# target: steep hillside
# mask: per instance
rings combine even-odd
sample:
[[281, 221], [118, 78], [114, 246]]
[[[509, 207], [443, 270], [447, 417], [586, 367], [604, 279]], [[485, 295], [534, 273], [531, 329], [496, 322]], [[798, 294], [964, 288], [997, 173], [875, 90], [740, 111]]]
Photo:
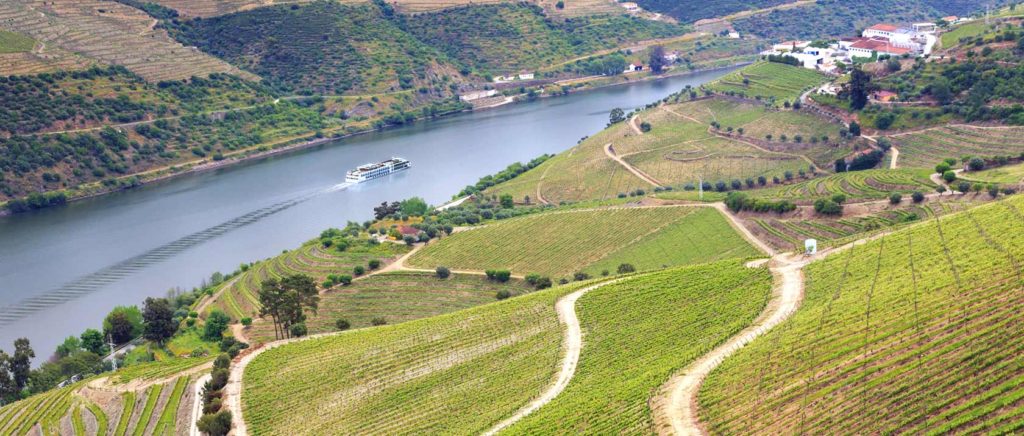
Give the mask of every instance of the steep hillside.
[[638, 0], [637, 3], [643, 8], [650, 11], [663, 13], [677, 19], [681, 22], [693, 22], [701, 19], [721, 17], [742, 11], [772, 7], [792, 2], [794, 0], [723, 0], [706, 2], [691, 0]]
[[1023, 198], [1013, 197], [895, 233], [806, 267], [806, 299], [793, 318], [731, 357], [707, 381], [699, 396], [703, 420], [713, 432], [793, 433], [812, 429], [828, 433], [1012, 433], [1020, 430], [1022, 397], [1020, 338], [1022, 286], [1019, 260], [1024, 253]]
[[482, 72], [496, 75], [514, 73], [524, 70], [531, 71], [575, 57], [629, 42], [681, 35], [687, 29], [682, 26], [621, 15], [611, 15], [555, 20], [548, 18], [540, 7], [526, 4], [467, 6], [431, 13], [418, 14], [404, 19], [405, 27], [420, 40], [446, 53], [462, 65]]
[[320, 1], [306, 6], [275, 6], [206, 19], [185, 21], [177, 25], [168, 24], [177, 39], [260, 75], [273, 87], [283, 92], [329, 94], [390, 92], [423, 87], [427, 90], [447, 92], [447, 84], [460, 80], [457, 72], [446, 65], [445, 57], [401, 30], [386, 16], [394, 12], [375, 5], [348, 6], [333, 2]]

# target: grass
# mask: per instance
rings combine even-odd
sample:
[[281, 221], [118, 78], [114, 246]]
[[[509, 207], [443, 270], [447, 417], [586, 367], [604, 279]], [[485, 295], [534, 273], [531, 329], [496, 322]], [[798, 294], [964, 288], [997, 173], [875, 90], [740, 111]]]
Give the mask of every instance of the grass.
[[989, 127], [961, 125], [950, 125], [891, 138], [900, 150], [899, 165], [911, 167], [932, 168], [944, 158], [959, 159], [964, 156], [978, 156], [983, 157], [1006, 156], [1017, 157], [1024, 152], [1024, 127], [993, 128]]
[[[174, 385], [173, 389], [161, 413], [154, 431], [153, 435], [171, 435], [175, 434], [175, 422], [180, 402], [185, 390], [189, 386], [190, 377], [185, 376], [178, 378]], [[201, 401], [197, 397], [196, 401]]]
[[976, 433], [1006, 434], [1020, 431], [1024, 385], [1020, 380], [1022, 315], [1017, 308], [1023, 301], [1019, 260], [1024, 253], [1024, 223], [1021, 219], [1024, 197], [1017, 196], [917, 225], [807, 266], [806, 301], [791, 319], [736, 353], [708, 378], [699, 396], [703, 420], [714, 433], [798, 433], [805, 429], [834, 434], [889, 433], [923, 434]]
[[805, 91], [828, 81], [825, 76], [812, 70], [780, 63], [766, 62], [759, 62], [725, 76], [703, 87], [719, 93], [733, 94], [750, 98], [757, 98], [770, 101], [777, 106], [782, 106], [785, 101], [793, 102]]
[[[351, 329], [371, 326], [374, 318], [383, 317], [388, 324], [395, 324], [411, 320], [430, 317], [496, 301], [498, 291], [508, 291], [512, 297], [530, 292], [532, 288], [521, 280], [514, 279], [506, 283], [499, 283], [477, 275], [454, 274], [446, 279], [439, 279], [434, 273], [410, 272], [392, 272], [372, 276], [354, 282], [348, 286], [338, 286], [322, 295], [317, 313], [309, 315], [306, 324], [310, 334], [335, 331], [338, 318], [350, 322]], [[275, 339], [273, 327], [270, 323], [257, 323], [245, 334], [254, 342], [267, 342]]]
[[385, 265], [410, 249], [403, 245], [386, 243], [374, 246], [355, 245], [342, 252], [336, 249], [323, 247], [318, 240], [310, 240], [298, 248], [269, 259], [255, 263], [251, 266], [235, 280], [229, 281], [222, 286], [219, 296], [210, 307], [220, 309], [236, 320], [245, 317], [256, 317], [260, 306], [258, 296], [261, 282], [269, 278], [278, 278], [293, 274], [306, 274], [312, 276], [319, 284], [330, 274], [352, 274], [354, 266], [359, 265], [366, 267], [369, 260], [378, 258]]
[[[242, 403], [247, 424], [252, 434], [295, 434], [296, 428], [311, 434], [330, 433], [431, 434], [440, 432], [462, 434], [479, 433], [513, 412], [552, 382], [561, 354], [562, 329], [554, 309], [555, 300], [584, 284], [573, 284], [435, 317], [393, 325], [356, 330], [341, 334], [281, 346], [267, 351], [255, 358], [245, 370]], [[314, 405], [310, 413], [294, 414], [294, 409]]]
[[135, 392], [129, 391], [122, 394], [122, 401], [123, 405], [117, 426], [114, 432], [114, 436], [123, 436], [127, 434], [129, 422], [134, 411], [136, 400]]
[[942, 33], [940, 37], [941, 46], [946, 49], [956, 46], [962, 39], [975, 37], [985, 33], [992, 27], [983, 20], [977, 20], [957, 26], [951, 30]]
[[151, 419], [154, 410], [163, 390], [166, 386], [162, 384], [154, 385], [149, 388], [144, 407], [134, 429], [133, 436], [142, 436], [145, 432]]
[[86, 406], [96, 421], [97, 425], [97, 435], [106, 435], [108, 426], [108, 417], [100, 407], [96, 404], [90, 401], [86, 401]]
[[[706, 225], [707, 215], [692, 215], [696, 209], [687, 207], [656, 207], [652, 208], [624, 208], [564, 211], [540, 214], [509, 220], [454, 234], [424, 248], [407, 261], [411, 265], [426, 268], [444, 266], [458, 270], [510, 269], [515, 274], [522, 275], [534, 273], [560, 278], [607, 259], [636, 259], [650, 261], [659, 255], [660, 251], [655, 252], [666, 239], [662, 232], [669, 231], [669, 235], [680, 235], [678, 227], [700, 223]], [[709, 243], [700, 255], [711, 256], [748, 249], [746, 242], [736, 236]], [[723, 219], [704, 228], [715, 228], [710, 232], [728, 234], [732, 231]], [[665, 258], [662, 263], [672, 263], [676, 261], [696, 261], [699, 256], [688, 257], [684, 255]]]
[[771, 274], [764, 268], [745, 268], [740, 262], [729, 261], [706, 265], [684, 267], [641, 276], [595, 290], [583, 296], [576, 304], [585, 339], [577, 372], [565, 390], [551, 402], [513, 426], [508, 434], [638, 434], [651, 432], [649, 399], [672, 374], [749, 324], [762, 309], [768, 298], [772, 281]]
[[28, 52], [32, 50], [36, 42], [31, 38], [22, 34], [4, 30], [0, 30], [0, 54]]
[[81, 382], [71, 386], [50, 390], [10, 404], [0, 407], [0, 434], [23, 435], [31, 433], [38, 424], [42, 434], [56, 434], [61, 431], [60, 419], [71, 411], [74, 401], [74, 392], [85, 383]]
[[961, 178], [974, 181], [980, 181], [986, 183], [1009, 184], [1016, 184], [1021, 183], [1024, 178], [1024, 163], [1015, 164], [999, 167], [966, 173], [961, 174]]
[[635, 243], [619, 249], [600, 261], [585, 269], [593, 276], [599, 275], [605, 270], [612, 272], [622, 263], [632, 264], [640, 271], [661, 268], [673, 265], [686, 265], [716, 261], [721, 259], [754, 257], [760, 255], [759, 251], [746, 242], [729, 224], [723, 215], [713, 208], [701, 208], [654, 234], [641, 239]]
[[113, 374], [111, 381], [118, 383], [127, 383], [133, 381], [137, 381], [154, 380], [170, 376], [178, 373], [212, 361], [214, 357], [203, 357], [201, 358], [186, 358], [170, 359], [163, 361], [136, 364], [120, 369]]

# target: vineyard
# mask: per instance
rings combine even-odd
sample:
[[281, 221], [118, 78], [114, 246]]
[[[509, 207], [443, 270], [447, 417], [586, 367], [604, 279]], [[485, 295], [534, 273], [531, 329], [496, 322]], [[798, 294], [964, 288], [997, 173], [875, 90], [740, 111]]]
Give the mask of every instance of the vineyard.
[[[870, 170], [838, 173], [756, 192], [758, 197], [786, 199], [799, 203], [810, 203], [817, 199], [831, 196], [835, 194], [843, 194], [849, 199], [883, 199], [894, 193], [909, 194], [915, 191], [927, 193], [934, 191], [936, 185], [928, 179], [930, 171], [922, 170], [898, 169], [900, 170]], [[903, 155], [901, 149], [900, 162]]]
[[639, 112], [638, 119], [653, 126], [649, 132], [637, 136], [625, 123], [613, 125], [512, 181], [489, 189], [489, 193], [509, 193], [520, 202], [529, 199], [553, 202], [610, 199], [638, 189], [649, 190], [653, 187], [610, 158], [606, 152], [612, 153], [664, 185], [680, 189], [695, 185], [701, 180], [711, 183], [751, 179], [761, 176], [769, 180], [808, 171], [812, 165], [822, 171], [830, 170], [834, 160], [852, 153], [852, 143], [839, 137], [840, 126], [804, 112], [769, 110], [760, 105], [719, 98], [677, 102]]
[[175, 10], [181, 15], [187, 17], [209, 17], [237, 12], [270, 5], [277, 3], [285, 3], [289, 4], [300, 3], [306, 3], [313, 0], [152, 0], [153, 2]]
[[[549, 275], [554, 279], [571, 275], [592, 265], [614, 272], [619, 263], [613, 265], [607, 262], [638, 260], [646, 268], [705, 261], [716, 256], [741, 257], [756, 253], [728, 224], [716, 211], [707, 212], [688, 207], [645, 207], [586, 210], [574, 210], [533, 215], [488, 225], [481, 228], [457, 233], [427, 246], [412, 256], [407, 263], [424, 268], [442, 266], [462, 270], [510, 269], [515, 276], [533, 273]], [[666, 244], [671, 244], [672, 251], [679, 251], [679, 244], [700, 239], [712, 235], [724, 236], [692, 246], [693, 253], [666, 253]], [[685, 231], [691, 225], [701, 233]], [[673, 239], [684, 234], [682, 241]]]
[[585, 340], [577, 372], [564, 392], [549, 403], [511, 428], [510, 434], [639, 434], [652, 432], [648, 400], [652, 394], [672, 374], [749, 324], [762, 309], [770, 293], [772, 278], [766, 268], [745, 268], [740, 262], [730, 261], [713, 264], [680, 268], [646, 275], [591, 291], [578, 301], [577, 310], [583, 328]]
[[1024, 199], [1010, 198], [938, 219], [889, 235], [807, 266], [805, 303], [792, 318], [729, 358], [706, 382], [699, 397], [703, 420], [714, 433], [798, 433], [809, 431], [840, 434], [889, 433], [918, 434], [1009, 434], [1020, 431], [1024, 416], [1021, 400], [1024, 390], [1020, 374], [1022, 356], [1020, 334], [1024, 317], [1018, 309], [1024, 301], [1020, 260], [1024, 252]]
[[385, 265], [407, 251], [407, 247], [399, 244], [385, 243], [373, 246], [358, 245], [350, 247], [345, 251], [323, 247], [317, 239], [305, 243], [302, 247], [251, 265], [237, 278], [224, 283], [218, 290], [217, 296], [209, 308], [219, 308], [236, 320], [245, 317], [254, 317], [260, 308], [258, 294], [262, 281], [271, 278], [279, 278], [294, 274], [304, 274], [314, 277], [318, 283], [326, 279], [329, 274], [352, 274], [354, 267], [358, 265], [367, 266], [370, 260], [377, 259]]
[[[510, 296], [517, 296], [533, 290], [518, 279], [503, 283], [487, 280], [484, 276], [454, 274], [443, 280], [432, 273], [398, 271], [375, 275], [353, 282], [350, 286], [337, 287], [322, 294], [317, 314], [310, 314], [306, 324], [311, 334], [329, 332], [337, 330], [335, 322], [340, 319], [347, 320], [352, 328], [371, 327], [374, 318], [383, 318], [389, 325], [434, 316], [496, 301], [496, 295], [501, 291], [508, 291]], [[246, 333], [251, 342], [268, 342], [275, 339], [273, 326], [266, 323], [257, 323]]]
[[1024, 180], [1024, 164], [1011, 165], [962, 174], [960, 178], [987, 183], [1008, 184], [1008, 185], [1019, 184]]
[[965, 125], [951, 125], [903, 135], [892, 137], [900, 151], [899, 165], [905, 166], [931, 168], [944, 158], [952, 158], [959, 159], [964, 156], [977, 156], [987, 158], [1002, 156], [1018, 157], [1024, 150], [1024, 127], [1005, 127], [989, 128]]
[[[242, 74], [239, 70], [222, 61], [175, 42], [163, 30], [154, 29], [155, 20], [140, 10], [113, 2], [97, 0], [50, 2], [39, 0], [13, 0], [0, 3], [0, 20], [6, 28], [26, 35], [44, 44], [48, 51], [55, 49], [57, 53], [70, 52], [101, 63], [122, 65], [151, 82], [186, 79], [194, 76], [205, 76], [216, 72]], [[0, 64], [0, 74], [9, 74], [5, 64]], [[23, 65], [17, 72], [25, 73]], [[248, 73], [247, 78], [256, 78]]]
[[785, 102], [793, 102], [805, 91], [822, 84], [827, 80], [826, 76], [809, 69], [773, 62], [760, 62], [744, 68], [721, 78], [704, 86], [715, 92], [771, 101], [779, 107]]
[[183, 376], [164, 384], [153, 385], [139, 392], [129, 391], [119, 394], [98, 391], [85, 386], [90, 382], [85, 381], [66, 387], [52, 390], [0, 408], [0, 433], [7, 435], [55, 434], [135, 436], [144, 435], [171, 435], [187, 433], [187, 427], [194, 397], [191, 388], [192, 378]]
[[[480, 433], [524, 404], [552, 382], [561, 356], [562, 329], [554, 308], [556, 300], [583, 285], [573, 284], [448, 314], [399, 324], [358, 330], [281, 346], [262, 353], [245, 368], [242, 406], [249, 431], [254, 434], [294, 434], [298, 428], [305, 433], [387, 434]], [[306, 413], [293, 413], [304, 408]]]

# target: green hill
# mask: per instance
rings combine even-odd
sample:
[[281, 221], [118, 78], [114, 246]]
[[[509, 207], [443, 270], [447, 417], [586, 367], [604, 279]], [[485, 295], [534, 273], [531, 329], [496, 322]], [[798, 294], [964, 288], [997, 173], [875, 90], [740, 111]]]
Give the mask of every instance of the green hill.
[[672, 0], [638, 0], [637, 3], [644, 9], [669, 15], [681, 22], [692, 22], [702, 19], [721, 17], [742, 11], [772, 7], [792, 2], [789, 0], [723, 0], [703, 2]]
[[880, 238], [806, 267], [807, 294], [801, 309], [789, 320], [728, 359], [706, 382], [700, 394], [701, 418], [717, 433], [789, 433], [812, 429], [828, 434], [895, 433], [919, 434], [978, 433], [1005, 434], [1021, 430], [1023, 384], [1020, 377], [1021, 312], [1017, 309], [1024, 300], [1020, 261], [1024, 253], [1024, 198], [1013, 197], [933, 221]]

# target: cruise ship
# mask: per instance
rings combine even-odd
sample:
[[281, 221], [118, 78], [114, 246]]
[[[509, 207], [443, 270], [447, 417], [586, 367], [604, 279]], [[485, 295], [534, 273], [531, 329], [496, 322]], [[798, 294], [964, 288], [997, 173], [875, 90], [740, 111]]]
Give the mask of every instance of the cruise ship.
[[397, 157], [392, 157], [391, 159], [376, 163], [362, 165], [353, 170], [346, 172], [346, 182], [359, 183], [403, 170], [408, 169], [411, 165], [409, 161], [405, 159]]

